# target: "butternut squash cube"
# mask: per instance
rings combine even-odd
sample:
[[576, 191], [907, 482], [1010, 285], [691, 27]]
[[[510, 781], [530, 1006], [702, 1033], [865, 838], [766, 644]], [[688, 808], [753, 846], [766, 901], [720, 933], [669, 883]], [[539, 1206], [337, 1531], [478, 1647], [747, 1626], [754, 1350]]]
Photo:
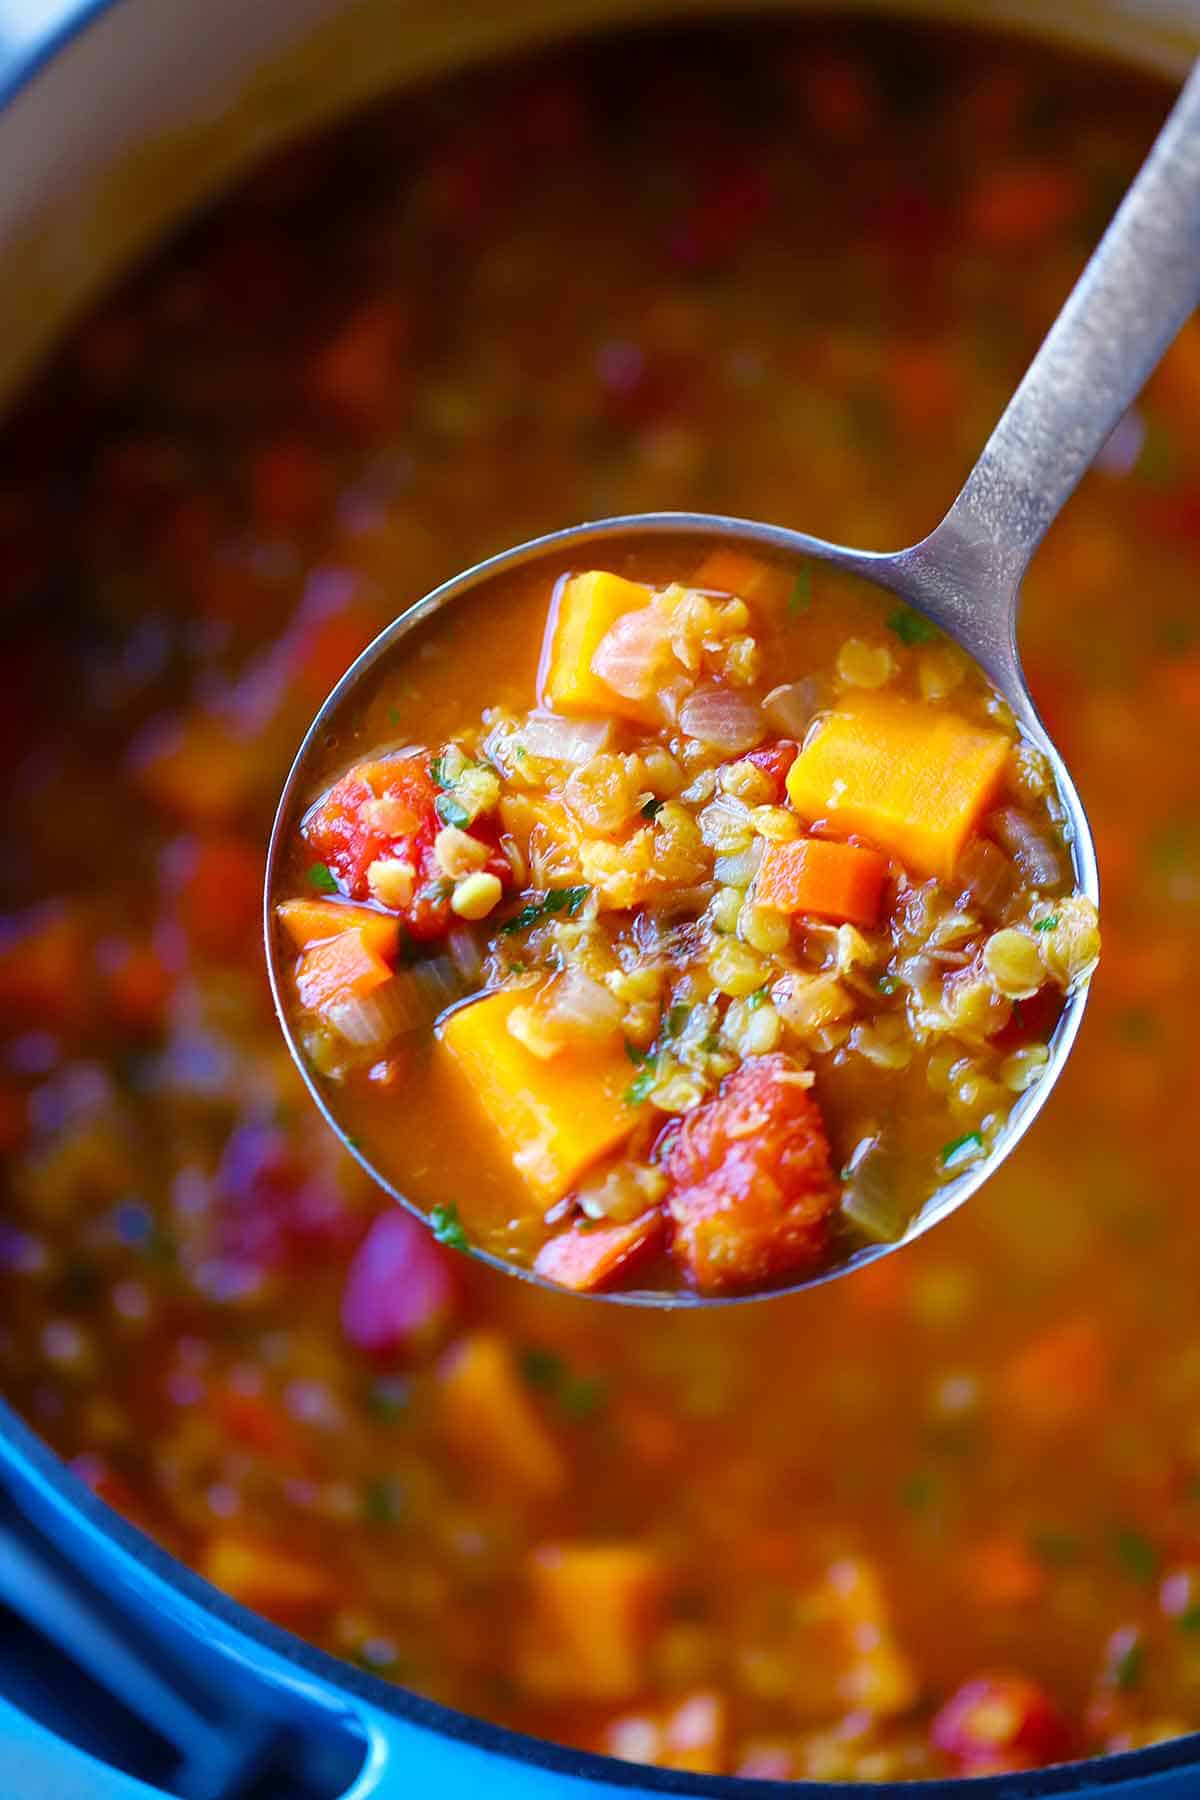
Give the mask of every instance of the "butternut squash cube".
[[459, 1454], [509, 1490], [539, 1498], [551, 1498], [566, 1486], [567, 1470], [561, 1451], [540, 1417], [517, 1368], [511, 1348], [499, 1332], [474, 1331], [452, 1348], [439, 1369], [441, 1404], [440, 1422], [446, 1437]]
[[363, 907], [336, 900], [301, 897], [287, 900], [277, 907], [277, 916], [282, 927], [297, 949], [303, 951], [353, 928], [360, 929], [369, 946], [386, 960], [394, 960], [399, 950], [399, 923], [394, 917]]
[[959, 716], [922, 704], [880, 696], [832, 714], [792, 764], [787, 776], [787, 793], [798, 813], [807, 821], [822, 821], [839, 834], [860, 834], [891, 853], [918, 877], [950, 878], [967, 838], [997, 793], [1009, 752], [1009, 741], [1003, 734], [973, 725]]
[[621, 616], [650, 604], [651, 594], [649, 588], [608, 572], [593, 571], [569, 578], [557, 596], [548, 621], [539, 674], [539, 688], [542, 705], [567, 716], [616, 714], [642, 721], [656, 722], [656, 714], [637, 702], [622, 697], [591, 671], [592, 660], [603, 637]]
[[526, 1690], [545, 1698], [614, 1702], [630, 1699], [644, 1686], [646, 1651], [657, 1622], [666, 1575], [657, 1552], [642, 1543], [548, 1543], [533, 1551], [527, 1562], [527, 1580], [530, 1603], [528, 1624], [518, 1648], [517, 1673]]
[[267, 1542], [232, 1534], [222, 1534], [209, 1539], [201, 1555], [200, 1570], [207, 1580], [246, 1606], [276, 1614], [305, 1613], [332, 1604], [337, 1594], [329, 1571]]
[[537, 990], [510, 987], [500, 989], [453, 1012], [438, 1029], [441, 1050], [449, 1055], [540, 1209], [568, 1193], [587, 1166], [622, 1143], [632, 1130], [638, 1115], [623, 1097], [631, 1081], [630, 1066], [622, 1047], [579, 1045], [545, 1061], [534, 1055], [506, 1028], [513, 1008], [529, 1004]]
[[692, 578], [692, 586], [738, 597], [750, 604], [781, 605], [790, 588], [792, 579], [786, 571], [770, 562], [729, 546], [723, 546], [709, 553], [702, 561]]

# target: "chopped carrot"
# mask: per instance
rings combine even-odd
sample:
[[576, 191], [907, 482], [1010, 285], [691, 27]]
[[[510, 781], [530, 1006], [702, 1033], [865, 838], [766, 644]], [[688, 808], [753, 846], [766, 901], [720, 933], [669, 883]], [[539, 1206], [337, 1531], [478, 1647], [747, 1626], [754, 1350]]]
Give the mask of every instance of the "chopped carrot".
[[649, 588], [607, 572], [593, 571], [567, 579], [557, 596], [548, 620], [537, 684], [544, 704], [556, 711], [571, 716], [615, 713], [642, 722], [658, 723], [657, 709], [619, 695], [592, 671], [592, 660], [602, 639], [621, 616], [648, 607], [651, 597]]
[[1096, 1416], [1107, 1398], [1111, 1357], [1104, 1333], [1094, 1318], [1076, 1317], [1050, 1327], [1020, 1350], [1006, 1369], [1003, 1387], [1008, 1403], [1024, 1424], [1049, 1431]]
[[153, 803], [191, 823], [203, 825], [233, 817], [241, 811], [261, 778], [260, 755], [252, 740], [233, 735], [228, 721], [213, 714], [198, 711], [152, 728], [134, 748], [134, 767], [138, 782]]
[[338, 1598], [331, 1572], [263, 1541], [224, 1532], [210, 1539], [204, 1548], [199, 1567], [205, 1578], [235, 1599], [252, 1608], [278, 1614], [305, 1613], [328, 1606]]
[[529, 1625], [518, 1650], [517, 1673], [524, 1688], [542, 1697], [614, 1702], [632, 1698], [644, 1684], [646, 1651], [657, 1622], [667, 1574], [657, 1553], [647, 1545], [632, 1543], [551, 1543], [537, 1548], [526, 1562], [530, 1600]]
[[973, 1548], [966, 1557], [963, 1572], [963, 1588], [971, 1600], [987, 1607], [1006, 1607], [1030, 1604], [1041, 1596], [1046, 1586], [1046, 1569], [1030, 1553], [1019, 1539], [1001, 1534], [987, 1539]]
[[1060, 232], [1079, 212], [1085, 196], [1079, 176], [1060, 161], [1014, 161], [987, 175], [972, 194], [968, 206], [968, 228], [972, 236], [997, 250], [1017, 250], [1030, 247]]
[[500, 1484], [532, 1498], [550, 1498], [564, 1491], [568, 1467], [523, 1383], [509, 1345], [499, 1333], [479, 1330], [468, 1335], [453, 1347], [439, 1369], [442, 1428], [455, 1449], [466, 1460], [483, 1469]]
[[800, 815], [846, 835], [861, 834], [902, 860], [911, 873], [949, 879], [970, 833], [994, 797], [1002, 779], [1009, 753], [1009, 740], [1001, 733], [976, 727], [959, 717], [913, 702], [877, 697], [833, 713], [804, 747], [787, 774], [787, 792]]
[[193, 944], [203, 952], [216, 956], [244, 956], [246, 941], [257, 925], [262, 905], [263, 862], [259, 849], [244, 838], [229, 834], [184, 843], [176, 860], [177, 893], [176, 902], [180, 920]]
[[794, 578], [771, 563], [730, 547], [722, 547], [708, 554], [698, 567], [692, 579], [693, 586], [736, 596], [748, 602], [782, 603]]
[[576, 1224], [550, 1238], [543, 1246], [534, 1263], [536, 1273], [574, 1292], [596, 1292], [614, 1279], [628, 1274], [632, 1266], [654, 1253], [665, 1237], [666, 1226], [665, 1215], [656, 1207], [628, 1223], [599, 1226]]
[[584, 1169], [627, 1139], [638, 1117], [624, 1096], [630, 1082], [630, 1066], [621, 1044], [571, 1047], [548, 1063], [532, 1053], [507, 1029], [513, 1008], [533, 1001], [536, 989], [510, 987], [499, 989], [451, 1013], [439, 1029], [440, 1046], [463, 1079], [477, 1106], [481, 1108], [538, 1207], [548, 1205], [569, 1191]]
[[356, 929], [361, 932], [365, 941], [377, 954], [388, 960], [394, 959], [399, 950], [399, 922], [395, 918], [364, 907], [335, 900], [312, 898], [296, 898], [280, 903], [276, 916], [297, 949], [303, 951], [336, 937], [348, 929]]
[[784, 842], [768, 842], [759, 869], [755, 892], [756, 904], [784, 914], [811, 913], [826, 919], [869, 927], [877, 924], [887, 868], [886, 858], [872, 849], [822, 839], [814, 838]]
[[297, 974], [297, 989], [301, 1003], [305, 1008], [319, 1012], [348, 1001], [362, 1001], [392, 978], [392, 969], [359, 928], [354, 928], [312, 948], [305, 953]]

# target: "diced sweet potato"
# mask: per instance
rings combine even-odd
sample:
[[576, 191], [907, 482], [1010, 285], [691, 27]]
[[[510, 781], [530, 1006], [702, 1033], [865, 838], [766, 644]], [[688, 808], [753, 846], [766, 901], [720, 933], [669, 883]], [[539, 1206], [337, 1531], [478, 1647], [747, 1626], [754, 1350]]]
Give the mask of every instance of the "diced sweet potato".
[[874, 698], [831, 715], [803, 749], [787, 773], [787, 790], [794, 807], [808, 821], [822, 820], [840, 834], [860, 834], [897, 856], [910, 872], [949, 880], [967, 839], [997, 792], [1010, 750], [1005, 735], [974, 726], [961, 718], [921, 704], [888, 698]]
[[393, 970], [359, 928], [353, 928], [306, 951], [297, 974], [297, 990], [302, 1006], [319, 1013], [348, 1001], [365, 999], [391, 978]]
[[676, 1226], [671, 1250], [694, 1285], [704, 1291], [716, 1292], [778, 1281], [817, 1265], [825, 1254], [829, 1219], [838, 1199], [828, 1144], [818, 1107], [784, 1055], [765, 1055], [752, 1059], [725, 1080], [717, 1095], [687, 1115], [670, 1154], [668, 1169], [673, 1185], [666, 1204]]
[[730, 547], [721, 547], [705, 556], [692, 578], [692, 585], [739, 597], [752, 605], [756, 603], [779, 604], [786, 595], [794, 578], [781, 568], [746, 552]]
[[336, 1597], [332, 1575], [325, 1569], [261, 1541], [226, 1532], [211, 1538], [204, 1549], [199, 1571], [217, 1587], [249, 1607], [275, 1614], [306, 1613], [330, 1605]]
[[656, 1207], [630, 1222], [610, 1225], [575, 1224], [545, 1242], [533, 1265], [537, 1274], [575, 1292], [598, 1291], [614, 1279], [628, 1275], [638, 1262], [654, 1254], [666, 1236], [666, 1220], [662, 1211]]
[[646, 1650], [656, 1624], [666, 1578], [661, 1559], [652, 1548], [638, 1543], [566, 1543], [542, 1545], [530, 1555], [527, 1566], [530, 1606], [528, 1629], [518, 1651], [517, 1674], [526, 1690], [543, 1698], [618, 1702], [632, 1698], [644, 1684]]
[[529, 1004], [535, 993], [527, 988], [502, 988], [455, 1011], [439, 1027], [440, 1046], [462, 1076], [538, 1206], [544, 1207], [568, 1192], [584, 1169], [620, 1144], [632, 1130], [638, 1115], [624, 1098], [630, 1079], [630, 1067], [622, 1046], [578, 1045], [546, 1062], [531, 1053], [506, 1028], [514, 1007]]
[[440, 1367], [441, 1421], [444, 1433], [461, 1456], [482, 1469], [497, 1482], [533, 1498], [549, 1498], [563, 1491], [568, 1476], [565, 1461], [522, 1381], [509, 1346], [499, 1332], [479, 1331], [470, 1334], [453, 1347]]
[[539, 675], [539, 689], [543, 705], [568, 716], [617, 714], [642, 721], [657, 723], [657, 714], [640, 703], [623, 698], [592, 672], [592, 659], [602, 639], [619, 617], [649, 605], [651, 592], [645, 586], [604, 571], [593, 571], [567, 579], [558, 595], [548, 622]]
[[287, 935], [298, 950], [306, 951], [316, 944], [325, 942], [352, 928], [359, 930], [367, 944], [385, 960], [394, 960], [399, 950], [399, 922], [394, 918], [367, 908], [332, 900], [313, 898], [294, 898], [281, 903], [277, 909], [277, 916]]

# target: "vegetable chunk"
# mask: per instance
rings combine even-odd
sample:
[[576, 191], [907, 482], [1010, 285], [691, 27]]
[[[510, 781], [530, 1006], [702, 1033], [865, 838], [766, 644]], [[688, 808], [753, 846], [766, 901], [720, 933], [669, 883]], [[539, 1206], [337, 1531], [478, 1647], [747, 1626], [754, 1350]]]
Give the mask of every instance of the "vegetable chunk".
[[576, 1292], [597, 1292], [615, 1279], [629, 1274], [635, 1266], [658, 1249], [665, 1235], [665, 1217], [657, 1207], [628, 1223], [586, 1228], [577, 1224], [549, 1239], [537, 1256], [533, 1267], [538, 1274]]
[[797, 841], [768, 843], [759, 870], [754, 898], [759, 905], [784, 914], [810, 913], [837, 922], [847, 922], [869, 928], [877, 925], [887, 869], [886, 859], [880, 853], [864, 848], [815, 838]]
[[524, 1687], [546, 1698], [622, 1701], [633, 1697], [645, 1681], [645, 1651], [656, 1623], [666, 1576], [659, 1558], [650, 1547], [634, 1543], [569, 1543], [541, 1545], [528, 1559], [527, 1576], [531, 1609], [529, 1628], [518, 1653], [518, 1673]]
[[499, 1332], [476, 1330], [454, 1346], [440, 1366], [441, 1422], [444, 1434], [464, 1459], [485, 1470], [500, 1484], [531, 1497], [550, 1498], [562, 1491], [568, 1479], [565, 1461], [523, 1384], [511, 1348]]
[[297, 978], [297, 987], [303, 1004], [314, 1012], [327, 1013], [331, 1007], [351, 1001], [363, 1001], [391, 978], [392, 970], [361, 928], [353, 928], [306, 951]]
[[365, 941], [381, 956], [392, 961], [399, 951], [399, 924], [396, 919], [369, 909], [329, 900], [297, 898], [283, 902], [277, 909], [278, 920], [297, 949], [303, 951], [336, 937], [351, 928], [359, 930]]
[[455, 1064], [510, 1156], [536, 1204], [545, 1206], [568, 1192], [583, 1169], [617, 1146], [630, 1134], [638, 1115], [625, 1099], [631, 1071], [622, 1046], [582, 1044], [570, 1047], [549, 1064], [533, 1054], [508, 1031], [508, 1019], [516, 1007], [527, 1005], [535, 996], [530, 988], [503, 988], [451, 1014], [440, 1028], [440, 1045]]
[[637, 720], [656, 721], [656, 711], [618, 694], [592, 671], [592, 660], [602, 639], [617, 620], [630, 612], [650, 606], [651, 594], [647, 587], [607, 572], [593, 571], [567, 579], [550, 614], [538, 682], [543, 703], [554, 711], [571, 716], [615, 713]]
[[920, 704], [879, 697], [833, 714], [800, 753], [787, 774], [787, 792], [797, 811], [807, 820], [821, 820], [839, 832], [864, 835], [899, 858], [917, 875], [949, 880], [968, 837], [997, 792], [1009, 753], [1009, 741], [1003, 734], [973, 727], [958, 716]]
[[670, 1155], [668, 1170], [674, 1186], [666, 1201], [676, 1227], [673, 1249], [694, 1286], [711, 1293], [775, 1281], [818, 1264], [826, 1251], [829, 1219], [838, 1199], [829, 1148], [819, 1110], [793, 1065], [782, 1055], [766, 1055], [747, 1062], [724, 1082], [716, 1097], [687, 1115]]

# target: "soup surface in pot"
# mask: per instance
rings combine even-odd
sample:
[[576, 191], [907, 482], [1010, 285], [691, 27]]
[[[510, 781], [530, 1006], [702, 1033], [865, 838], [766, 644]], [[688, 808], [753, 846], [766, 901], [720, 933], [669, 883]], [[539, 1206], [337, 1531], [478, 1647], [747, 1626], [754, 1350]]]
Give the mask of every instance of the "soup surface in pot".
[[[9, 1397], [97, 1491], [224, 1589], [340, 1655], [454, 1705], [556, 1739], [692, 1770], [859, 1779], [1014, 1768], [1156, 1740], [1200, 1722], [1200, 1358], [1194, 1341], [1197, 1183], [1200, 641], [1200, 328], [1191, 325], [1044, 547], [1031, 580], [1023, 640], [1035, 693], [1083, 789], [1101, 850], [1107, 950], [1083, 1037], [1043, 1122], [968, 1211], [904, 1254], [799, 1300], [665, 1319], [556, 1297], [465, 1263], [367, 1186], [307, 1103], [272, 1019], [259, 947], [263, 847], [277, 792], [304, 724], [352, 655], [410, 599], [485, 552], [587, 516], [668, 505], [738, 511], [888, 548], [930, 529], [957, 486], [1167, 110], [1164, 89], [1036, 47], [864, 26], [748, 27], [733, 32], [635, 40], [482, 73], [398, 102], [274, 164], [82, 324], [0, 439], [8, 827], [0, 870], [0, 1133], [5, 1151], [0, 1378]], [[445, 1143], [445, 1203], [471, 1178]]]

